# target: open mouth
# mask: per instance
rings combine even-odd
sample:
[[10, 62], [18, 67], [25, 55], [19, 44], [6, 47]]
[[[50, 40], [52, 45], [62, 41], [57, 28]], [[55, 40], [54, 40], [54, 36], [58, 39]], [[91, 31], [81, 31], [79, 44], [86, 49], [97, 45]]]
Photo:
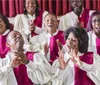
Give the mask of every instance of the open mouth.
[[53, 27], [53, 24], [48, 24], [48, 27]]

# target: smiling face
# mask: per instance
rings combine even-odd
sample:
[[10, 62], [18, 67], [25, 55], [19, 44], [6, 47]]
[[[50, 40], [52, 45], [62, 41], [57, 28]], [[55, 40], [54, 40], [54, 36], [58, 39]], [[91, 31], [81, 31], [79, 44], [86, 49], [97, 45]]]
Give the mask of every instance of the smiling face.
[[100, 14], [95, 16], [92, 18], [92, 23], [93, 31], [94, 31], [96, 35], [100, 35]]
[[72, 49], [76, 49], [74, 50], [78, 51], [78, 40], [73, 33], [74, 32], [70, 32], [66, 41], [66, 43], [67, 51], [70, 52], [71, 50]]
[[10, 32], [7, 38], [7, 42], [9, 47], [10, 47], [11, 50], [16, 51], [24, 49], [23, 48], [24, 41], [21, 34], [17, 31], [13, 31], [11, 32]]
[[2, 18], [0, 18], [0, 35], [4, 33], [6, 30], [6, 26]]
[[25, 7], [28, 13], [32, 15], [35, 13], [36, 7], [36, 1], [34, 0], [26, 0]]
[[46, 30], [51, 34], [55, 33], [58, 27], [58, 23], [57, 18], [56, 16], [52, 14], [48, 14], [48, 16], [47, 14], [44, 20], [44, 25]]

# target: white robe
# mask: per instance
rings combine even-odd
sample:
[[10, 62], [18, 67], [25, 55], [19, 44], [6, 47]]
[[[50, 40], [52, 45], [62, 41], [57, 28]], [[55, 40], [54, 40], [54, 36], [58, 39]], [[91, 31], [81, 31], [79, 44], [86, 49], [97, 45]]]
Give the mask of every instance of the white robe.
[[96, 38], [97, 38], [94, 32], [93, 31], [89, 31], [91, 32], [88, 32], [89, 41], [88, 50], [89, 52], [93, 52], [97, 53], [96, 42]]
[[[14, 30], [21, 31], [19, 32], [24, 32], [26, 34], [24, 35], [29, 35], [30, 33], [29, 29], [30, 25], [29, 24], [30, 20], [35, 20], [36, 19], [35, 14], [32, 16], [29, 14], [27, 14], [27, 16], [23, 14], [19, 14], [15, 17], [14, 22]], [[43, 17], [42, 20], [42, 28], [44, 28], [44, 19], [45, 15], [49, 12], [45, 11], [44, 10], [42, 17]], [[39, 34], [44, 30], [36, 26], [35, 33]]]
[[[29, 45], [31, 44], [28, 42], [28, 39], [31, 33], [29, 29], [30, 28], [29, 22], [30, 20], [35, 20], [36, 17], [35, 17], [35, 14], [32, 16], [30, 14], [27, 14], [27, 16], [23, 14], [19, 14], [15, 17], [15, 19], [14, 19], [14, 30], [16, 30], [19, 31], [22, 35], [24, 39], [25, 42], [25, 44], [24, 44], [24, 50], [27, 50], [27, 51], [32, 51], [30, 50]], [[43, 18], [42, 18], [43, 20], [42, 20], [42, 28], [40, 28], [40, 27], [36, 26], [35, 33], [39, 34], [44, 31], [44, 18], [46, 14], [49, 13], [46, 11], [44, 11], [42, 16]], [[28, 16], [28, 17], [27, 17]]]
[[[82, 66], [79, 68], [87, 72], [87, 76], [97, 85], [99, 85], [100, 83], [100, 69], [98, 68], [100, 64], [100, 56], [96, 54], [93, 54], [93, 61], [94, 63], [90, 65], [83, 62], [82, 61]], [[59, 78], [58, 76], [60, 75], [60, 79], [62, 82], [63, 83], [59, 85], [74, 85], [74, 78], [75, 74], [74, 69], [74, 63], [70, 60], [67, 67], [66, 66], [65, 70], [62, 70], [62, 78], [61, 75], [61, 71], [57, 73], [59, 74], [54, 78], [58, 79], [58, 81], [59, 81], [58, 77]], [[67, 53], [64, 55], [64, 60], [67, 61], [71, 56]], [[54, 62], [53, 66], [54, 65], [55, 65], [59, 62]], [[83, 55], [79, 53], [78, 55], [81, 56], [79, 55]], [[55, 83], [57, 85], [55, 81], [56, 80], [53, 80]]]
[[[39, 84], [43, 85], [41, 84], [47, 83], [50, 79], [50, 77], [48, 73], [48, 69], [44, 69], [49, 66], [44, 64], [46, 63], [44, 62], [40, 62], [42, 61], [38, 62], [40, 61], [36, 62], [38, 60], [35, 59], [35, 63], [31, 61], [28, 61], [30, 62], [26, 65], [27, 69], [27, 72], [30, 79], [31, 79], [32, 76], [32, 79], [33, 83]], [[13, 57], [12, 53], [8, 53], [6, 56], [6, 58], [2, 59], [0, 59], [0, 85], [18, 85], [14, 74], [13, 70], [10, 66], [11, 60], [12, 62], [14, 55]]]
[[[47, 69], [49, 70], [47, 70], [49, 74], [51, 77], [51, 78], [48, 83], [45, 84], [48, 85], [74, 85], [74, 75], [75, 77], [74, 68], [74, 63], [70, 60], [67, 67], [66, 66], [65, 70], [60, 70], [59, 67], [60, 66], [58, 60], [56, 60], [54, 61], [52, 66], [51, 66], [45, 57], [46, 56], [41, 55], [43, 54], [37, 53], [39, 54], [35, 54], [34, 57], [35, 58], [34, 61], [35, 63], [44, 62], [45, 62], [44, 65], [45, 68]], [[87, 76], [96, 84], [94, 85], [100, 85], [100, 68], [99, 70], [100, 62], [100, 56], [94, 53], [93, 56], [93, 61], [94, 63], [90, 65], [83, 62], [82, 61], [82, 66], [79, 68], [87, 72]], [[71, 56], [67, 53], [64, 55], [64, 60], [67, 61]], [[78, 53], [79, 56], [83, 55], [79, 53]], [[33, 79], [31, 76], [31, 80]], [[48, 77], [47, 78], [48, 80]]]
[[[74, 26], [75, 26], [76, 23], [79, 22], [78, 17], [73, 11], [70, 12], [62, 16], [59, 23], [59, 27], [58, 28], [63, 31], [67, 30], [69, 27]], [[95, 11], [89, 11], [89, 15], [90, 15]], [[84, 9], [83, 8], [83, 10], [84, 10]], [[81, 16], [81, 15], [80, 14], [80, 16]]]
[[[31, 46], [30, 44], [30, 49], [33, 51], [38, 51], [44, 55], [45, 55], [43, 47], [46, 42], [49, 48], [50, 41], [50, 37], [57, 35], [59, 31], [57, 30], [52, 36], [50, 33], [46, 32], [40, 33], [40, 35], [37, 35], [31, 38], [30, 40]], [[46, 56], [48, 61], [50, 60], [50, 47], [48, 53]]]

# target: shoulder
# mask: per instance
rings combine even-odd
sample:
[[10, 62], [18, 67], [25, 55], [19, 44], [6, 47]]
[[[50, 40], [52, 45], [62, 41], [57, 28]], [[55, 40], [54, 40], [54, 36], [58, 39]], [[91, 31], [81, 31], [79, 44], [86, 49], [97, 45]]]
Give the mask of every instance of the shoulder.
[[16, 19], [23, 17], [26, 17], [26, 15], [22, 14], [17, 14], [15, 18]]
[[61, 17], [61, 21], [62, 19], [66, 20], [66, 18], [70, 18], [70, 17], [72, 14], [72, 12], [69, 12], [67, 13]]

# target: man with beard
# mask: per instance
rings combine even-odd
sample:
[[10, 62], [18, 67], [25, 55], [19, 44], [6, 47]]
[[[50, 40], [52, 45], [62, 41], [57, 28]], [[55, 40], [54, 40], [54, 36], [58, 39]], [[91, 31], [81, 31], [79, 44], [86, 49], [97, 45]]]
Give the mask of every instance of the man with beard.
[[72, 11], [61, 17], [63, 18], [60, 19], [59, 28], [59, 29], [64, 31], [70, 27], [71, 26], [75, 26], [80, 25], [84, 28], [86, 28], [86, 27], [88, 20], [89, 16], [93, 11], [86, 9], [83, 7], [83, 0], [69, 0], [69, 2], [71, 6]]

